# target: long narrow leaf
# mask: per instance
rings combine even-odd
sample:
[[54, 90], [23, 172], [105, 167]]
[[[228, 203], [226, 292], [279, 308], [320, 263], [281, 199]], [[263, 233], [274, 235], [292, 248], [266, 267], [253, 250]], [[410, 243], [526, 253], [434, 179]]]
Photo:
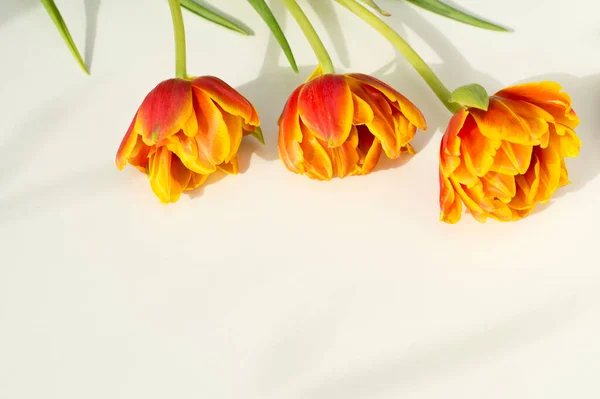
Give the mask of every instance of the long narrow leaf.
[[391, 14], [386, 11], [382, 9], [376, 4], [374, 0], [361, 0], [362, 2], [375, 10], [380, 14], [383, 16], [390, 16]]
[[207, 20], [221, 26], [247, 36], [253, 34], [246, 29], [238, 24], [227, 18], [214, 12], [211, 10], [200, 5], [192, 0], [179, 0], [182, 7]]
[[459, 22], [481, 28], [490, 30], [507, 32], [508, 29], [483, 20], [468, 14], [438, 0], [405, 0], [424, 9], [445, 17], [455, 20]]
[[43, 4], [52, 20], [60, 33], [65, 43], [66, 43], [79, 65], [85, 73], [89, 75], [89, 72], [73, 40], [67, 27], [65, 22], [56, 5], [53, 0], [41, 0], [42, 5]]
[[285, 36], [271, 10], [264, 0], [247, 0], [249, 2], [267, 25], [278, 42], [281, 47], [294, 71], [298, 73], [298, 68], [290, 46]]

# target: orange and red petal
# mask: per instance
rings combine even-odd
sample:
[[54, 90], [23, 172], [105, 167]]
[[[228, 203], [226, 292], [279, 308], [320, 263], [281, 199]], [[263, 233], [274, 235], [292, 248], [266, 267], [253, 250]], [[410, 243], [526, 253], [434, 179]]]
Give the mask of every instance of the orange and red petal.
[[426, 122], [424, 116], [416, 106], [400, 93], [384, 82], [372, 76], [358, 73], [354, 73], [346, 75], [384, 94], [391, 102], [396, 104], [401, 111], [413, 125], [422, 130], [426, 130], [427, 128]]
[[300, 144], [303, 155], [304, 174], [311, 178], [319, 180], [331, 180], [333, 176], [333, 165], [330, 156], [325, 148], [326, 144], [318, 139], [307, 127], [301, 125], [303, 138]]
[[329, 74], [314, 79], [303, 85], [298, 100], [299, 112], [303, 123], [321, 140], [330, 148], [338, 147], [346, 140], [351, 130], [354, 114], [352, 93], [348, 84], [342, 75]]
[[305, 171], [302, 164], [303, 160], [303, 154], [299, 144], [302, 139], [302, 134], [300, 126], [300, 118], [298, 110], [298, 97], [302, 86], [300, 86], [290, 96], [279, 119], [278, 149], [279, 157], [287, 168], [294, 173], [302, 174]]
[[121, 170], [124, 168], [131, 153], [136, 145], [138, 138], [138, 134], [134, 132], [134, 128], [136, 123], [137, 113], [136, 113], [123, 139], [122, 140], [116, 155], [115, 162], [118, 169]]
[[218, 107], [208, 95], [195, 87], [193, 89], [195, 110], [198, 122], [198, 133], [195, 137], [198, 145], [199, 151], [203, 153], [214, 165], [218, 165], [225, 161], [229, 155], [232, 147], [229, 132], [222, 113]]
[[462, 209], [462, 202], [456, 193], [449, 179], [443, 175], [440, 169], [439, 174], [440, 193], [439, 197], [440, 211], [440, 220], [447, 223], [452, 224], [456, 223], [461, 219]]
[[572, 102], [570, 97], [567, 93], [562, 91], [562, 87], [556, 82], [545, 81], [539, 82], [527, 83], [508, 87], [495, 94], [498, 96], [525, 101], [538, 106], [554, 116], [557, 121], [574, 129], [579, 123], [579, 119], [571, 107]]
[[176, 155], [175, 155], [165, 147], [160, 147], [151, 158], [150, 172], [149, 179], [153, 191], [162, 203], [176, 202], [185, 188], [186, 188], [190, 180], [192, 172], [184, 166]]
[[466, 120], [469, 115], [467, 110], [463, 107], [453, 115], [443, 136], [440, 145], [440, 167], [446, 176], [448, 176], [460, 165], [460, 152], [461, 140], [458, 136]]
[[135, 131], [143, 137], [144, 141], [147, 145], [152, 145], [176, 133], [183, 128], [187, 126], [193, 112], [192, 96], [191, 85], [189, 81], [182, 79], [169, 79], [158, 84], [147, 96], [144, 100], [138, 111], [135, 127]]
[[542, 129], [541, 124], [545, 124], [545, 121], [536, 119], [524, 119], [512, 108], [515, 104], [497, 97], [491, 96], [489, 102], [488, 110], [472, 109], [469, 111], [474, 118], [482, 134], [491, 139], [499, 139], [509, 141], [513, 143], [528, 145], [533, 145], [540, 144], [540, 139], [535, 139], [532, 132], [539, 133], [539, 138], [544, 133], [538, 131]]
[[258, 126], [260, 122], [257, 112], [251, 103], [242, 95], [222, 80], [213, 76], [204, 76], [196, 78], [192, 82], [192, 86], [203, 91], [205, 93], [221, 107], [230, 114], [241, 116], [248, 125]]

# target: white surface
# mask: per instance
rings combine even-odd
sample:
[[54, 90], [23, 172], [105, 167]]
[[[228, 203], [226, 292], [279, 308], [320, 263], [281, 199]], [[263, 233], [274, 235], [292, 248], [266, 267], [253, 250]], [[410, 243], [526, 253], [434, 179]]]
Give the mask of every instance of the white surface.
[[431, 128], [415, 140], [418, 155], [385, 163], [372, 175], [322, 183], [289, 173], [276, 157], [276, 120], [291, 89], [302, 82], [316, 63], [296, 26], [287, 19], [285, 26], [303, 72], [295, 76], [247, 2], [219, 1], [219, 8], [246, 21], [257, 35], [248, 39], [205, 22], [186, 12], [190, 73], [219, 75], [255, 103], [268, 143], [264, 149], [248, 137], [242, 144], [243, 174], [226, 177], [172, 206], [160, 206], [143, 175], [132, 168], [117, 172], [113, 157], [136, 109], [153, 85], [172, 75], [174, 50], [166, 1], [89, 0], [85, 2], [58, 1], [81, 52], [93, 58], [91, 78], [81, 74], [40, 4], [32, 0], [0, 4], [0, 116], [0, 398], [29, 398], [278, 398], [344, 399], [405, 398], [600, 398], [600, 264], [598, 256], [600, 173], [600, 39], [594, 2], [553, 0], [455, 1], [458, 5], [514, 28], [513, 34], [487, 32], [449, 21], [393, 0], [379, 2], [395, 15], [390, 19], [451, 87], [477, 81], [492, 91], [517, 82], [557, 78], [571, 95], [582, 122], [577, 131], [584, 142], [580, 159], [568, 160], [572, 185], [561, 191], [554, 202], [521, 222], [477, 224], [468, 214], [454, 227], [438, 222], [437, 146], [449, 116], [424, 83], [383, 39], [341, 8], [320, 0], [311, 2], [327, 19], [327, 29], [315, 21], [340, 71], [370, 72], [392, 84], [421, 108]]

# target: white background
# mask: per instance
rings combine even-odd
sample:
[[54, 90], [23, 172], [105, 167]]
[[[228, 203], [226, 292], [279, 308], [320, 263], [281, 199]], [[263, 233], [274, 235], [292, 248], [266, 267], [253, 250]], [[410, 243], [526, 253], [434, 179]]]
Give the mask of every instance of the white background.
[[77, 67], [42, 6], [36, 0], [2, 1], [0, 14], [0, 398], [112, 398], [309, 398], [313, 399], [436, 398], [600, 398], [600, 262], [598, 258], [600, 177], [600, 32], [592, 0], [454, 0], [457, 5], [514, 29], [513, 33], [489, 32], [452, 22], [396, 0], [378, 2], [394, 15], [388, 21], [404, 35], [452, 88], [476, 81], [492, 92], [510, 84], [547, 79], [558, 80], [570, 94], [582, 123], [577, 130], [583, 142], [581, 157], [567, 162], [573, 184], [560, 190], [554, 201], [520, 222], [478, 224], [467, 213], [457, 226], [438, 222], [438, 145], [449, 116], [425, 84], [387, 42], [342, 8], [325, 0], [301, 1], [328, 46], [338, 70], [372, 73], [408, 96], [424, 112], [430, 128], [414, 140], [419, 154], [381, 163], [372, 175], [318, 183], [287, 171], [276, 155], [276, 121], [288, 95], [314, 68], [315, 60], [300, 31], [278, 4], [273, 7], [287, 33], [302, 71], [295, 76], [259, 18], [245, 1], [217, 1], [220, 9], [246, 22], [257, 35], [247, 38], [213, 25], [186, 11], [190, 75], [217, 74], [250, 99], [259, 110], [267, 146], [246, 137], [240, 154], [243, 174], [210, 180], [206, 187], [170, 206], [159, 205], [143, 175], [130, 166], [119, 173], [114, 164], [115, 152], [140, 102], [158, 82], [173, 75], [173, 39], [166, 1], [118, 0], [57, 1], [75, 39], [92, 69], [88, 78]]

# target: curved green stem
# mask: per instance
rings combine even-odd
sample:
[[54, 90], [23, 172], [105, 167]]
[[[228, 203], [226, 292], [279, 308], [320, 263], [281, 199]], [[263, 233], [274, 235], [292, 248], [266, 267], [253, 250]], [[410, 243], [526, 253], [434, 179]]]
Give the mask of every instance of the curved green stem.
[[326, 74], [335, 72], [331, 59], [326, 49], [317, 33], [307, 17], [295, 0], [282, 0], [286, 7], [292, 15], [302, 30], [313, 50], [324, 73]]
[[180, 4], [180, 0], [169, 0], [169, 4], [171, 12], [174, 32], [176, 60], [176, 78], [188, 79], [186, 67], [186, 49], [185, 32], [182, 14]]
[[450, 112], [455, 113], [460, 109], [460, 105], [450, 100], [451, 93], [431, 69], [428, 65], [404, 39], [388, 25], [374, 14], [354, 0], [336, 0], [338, 3], [346, 8], [370, 25], [389, 41], [409, 62], [423, 78], [443, 104]]

